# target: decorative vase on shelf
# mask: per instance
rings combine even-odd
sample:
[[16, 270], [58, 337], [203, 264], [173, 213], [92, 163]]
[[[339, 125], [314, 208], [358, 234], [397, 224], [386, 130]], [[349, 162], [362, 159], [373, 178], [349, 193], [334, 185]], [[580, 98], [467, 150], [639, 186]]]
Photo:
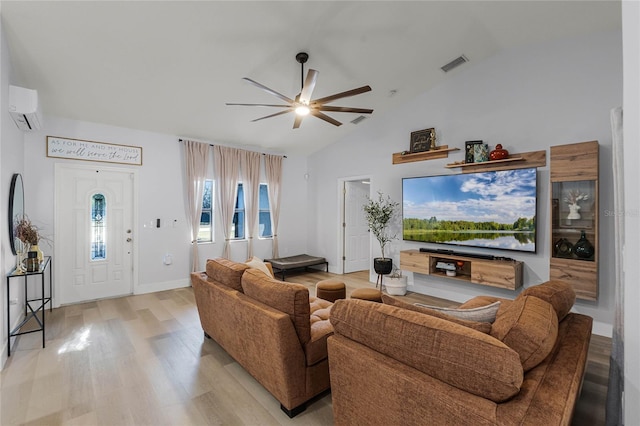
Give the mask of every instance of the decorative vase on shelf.
[[584, 230], [581, 231], [581, 235], [580, 239], [575, 243], [573, 251], [576, 256], [581, 259], [589, 259], [593, 257], [595, 250], [592, 244], [587, 240], [586, 235]]
[[41, 249], [40, 250], [38, 244], [34, 244], [36, 245], [32, 245], [30, 251], [38, 253], [37, 254], [37, 258], [40, 264], [44, 259], [44, 255]]
[[569, 204], [569, 214], [567, 217], [568, 220], [576, 220], [581, 218], [579, 211], [581, 207], [576, 203], [574, 204]]
[[557, 257], [568, 258], [572, 257], [574, 246], [565, 238], [561, 238], [556, 242], [554, 246], [555, 250], [555, 256]]
[[492, 160], [497, 160], [504, 159], [508, 158], [509, 154], [507, 150], [503, 149], [502, 145], [501, 144], [497, 144], [495, 150], [491, 151], [489, 156], [491, 161]]

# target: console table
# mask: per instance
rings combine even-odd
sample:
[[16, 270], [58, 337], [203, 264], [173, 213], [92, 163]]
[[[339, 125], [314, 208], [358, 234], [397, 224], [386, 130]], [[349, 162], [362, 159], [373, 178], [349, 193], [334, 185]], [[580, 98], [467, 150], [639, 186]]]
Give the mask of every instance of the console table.
[[[39, 264], [39, 270], [34, 272], [25, 272], [15, 269], [6, 276], [7, 292], [7, 307], [8, 355], [11, 356], [11, 338], [19, 335], [42, 331], [42, 347], [45, 348], [45, 318], [46, 304], [49, 303], [50, 313], [52, 310], [52, 304], [51, 300], [52, 292], [52, 275], [51, 256], [45, 256], [43, 261]], [[11, 320], [10, 305], [11, 301], [10, 292], [10, 282], [12, 278], [24, 278], [25, 308], [25, 318], [11, 331]], [[37, 277], [40, 276], [41, 288], [41, 296], [29, 300], [28, 291], [29, 276]], [[22, 327], [26, 325], [31, 319], [35, 320], [40, 327], [37, 328], [21, 331]], [[49, 273], [49, 295], [45, 296], [45, 274], [48, 269]], [[38, 316], [38, 312], [42, 312], [42, 320]], [[33, 282], [37, 280], [30, 280]]]
[[[427, 275], [436, 276], [465, 281], [472, 284], [478, 284], [514, 290], [522, 286], [522, 274], [523, 262], [504, 258], [488, 259], [479, 258], [474, 256], [454, 253], [450, 254], [434, 252], [422, 252], [418, 250], [402, 250], [400, 254], [400, 265], [401, 269]], [[452, 263], [455, 267], [455, 275], [449, 276], [442, 267], [443, 263]]]

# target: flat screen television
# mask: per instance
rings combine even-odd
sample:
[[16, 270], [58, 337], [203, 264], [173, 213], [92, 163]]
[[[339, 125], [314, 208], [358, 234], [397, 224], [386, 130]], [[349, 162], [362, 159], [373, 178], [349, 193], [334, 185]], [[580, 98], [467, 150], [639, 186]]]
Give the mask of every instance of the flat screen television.
[[513, 170], [405, 178], [402, 184], [402, 202], [403, 240], [409, 241], [528, 252], [536, 252], [537, 168], [526, 168]]

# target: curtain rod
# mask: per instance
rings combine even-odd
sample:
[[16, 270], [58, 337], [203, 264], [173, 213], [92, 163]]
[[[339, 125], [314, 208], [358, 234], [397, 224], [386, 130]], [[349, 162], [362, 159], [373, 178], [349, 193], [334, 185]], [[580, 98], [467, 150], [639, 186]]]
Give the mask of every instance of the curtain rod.
[[[185, 140], [182, 139], [178, 139], [178, 142], [181, 143]], [[287, 156], [286, 155], [282, 155], [283, 158], [287, 158]], [[209, 146], [216, 146], [213, 144], [209, 144]], [[266, 155], [266, 153], [261, 153], [262, 155]]]

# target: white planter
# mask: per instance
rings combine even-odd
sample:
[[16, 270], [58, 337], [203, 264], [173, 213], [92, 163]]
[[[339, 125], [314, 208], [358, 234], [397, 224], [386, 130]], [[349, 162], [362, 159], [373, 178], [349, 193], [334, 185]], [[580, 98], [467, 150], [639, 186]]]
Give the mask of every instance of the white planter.
[[384, 285], [388, 294], [391, 295], [405, 295], [407, 291], [407, 278], [408, 277], [404, 276], [399, 278], [395, 278], [385, 277], [384, 280]]

